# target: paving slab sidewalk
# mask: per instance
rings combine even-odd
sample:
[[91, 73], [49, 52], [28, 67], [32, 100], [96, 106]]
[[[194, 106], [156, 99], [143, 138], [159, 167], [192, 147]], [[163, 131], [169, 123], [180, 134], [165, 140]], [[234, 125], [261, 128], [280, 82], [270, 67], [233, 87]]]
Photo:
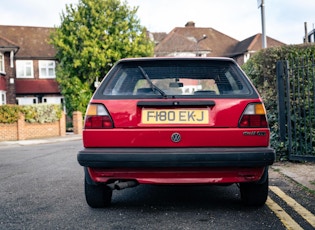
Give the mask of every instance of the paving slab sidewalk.
[[275, 162], [270, 168], [279, 172], [288, 177], [297, 183], [315, 192], [315, 163], [302, 163], [282, 162]]

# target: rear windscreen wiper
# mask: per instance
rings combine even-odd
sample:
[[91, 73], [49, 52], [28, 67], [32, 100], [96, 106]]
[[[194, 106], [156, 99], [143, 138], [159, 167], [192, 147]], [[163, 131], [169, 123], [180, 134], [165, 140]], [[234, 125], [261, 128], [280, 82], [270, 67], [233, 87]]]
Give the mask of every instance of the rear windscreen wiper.
[[147, 74], [141, 66], [138, 66], [138, 67], [140, 70], [145, 79], [147, 80], [150, 85], [151, 89], [152, 87], [153, 92], [157, 91], [165, 98], [167, 98], [167, 94], [162, 90], [154, 84]]

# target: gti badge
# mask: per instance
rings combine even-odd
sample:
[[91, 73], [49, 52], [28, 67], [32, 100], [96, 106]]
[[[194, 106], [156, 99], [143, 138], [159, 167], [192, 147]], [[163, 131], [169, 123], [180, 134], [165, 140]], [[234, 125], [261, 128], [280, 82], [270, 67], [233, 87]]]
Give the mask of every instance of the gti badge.
[[264, 131], [246, 131], [242, 133], [244, 134], [242, 135], [247, 136], [266, 136], [266, 132]]
[[171, 136], [171, 140], [175, 143], [177, 143], [181, 141], [181, 135], [178, 133], [173, 133]]

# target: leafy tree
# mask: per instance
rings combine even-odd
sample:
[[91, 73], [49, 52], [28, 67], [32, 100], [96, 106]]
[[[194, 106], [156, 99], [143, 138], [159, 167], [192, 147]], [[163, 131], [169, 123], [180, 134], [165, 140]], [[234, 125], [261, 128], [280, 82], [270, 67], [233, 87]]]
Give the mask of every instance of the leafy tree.
[[119, 0], [79, 0], [78, 5], [66, 5], [66, 10], [61, 15], [61, 26], [57, 28], [51, 37], [51, 42], [55, 47], [57, 51], [56, 56], [59, 62], [56, 72], [57, 80], [61, 87], [61, 91], [65, 98], [68, 113], [78, 110], [84, 113], [87, 105], [91, 97], [94, 90], [94, 83], [97, 77], [102, 78], [109, 70], [115, 62], [122, 58], [131, 57], [153, 56], [153, 44], [148, 38], [145, 28], [141, 26], [138, 18], [136, 17], [137, 7], [131, 9], [126, 3]]

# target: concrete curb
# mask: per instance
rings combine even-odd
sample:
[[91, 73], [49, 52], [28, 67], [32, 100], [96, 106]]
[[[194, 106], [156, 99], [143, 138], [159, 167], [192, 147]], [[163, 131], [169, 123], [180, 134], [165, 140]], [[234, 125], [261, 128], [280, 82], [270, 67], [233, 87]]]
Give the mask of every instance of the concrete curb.
[[24, 140], [16, 141], [6, 141], [0, 142], [0, 148], [2, 147], [19, 146], [23, 146], [32, 145], [49, 143], [62, 142], [70, 141], [75, 140], [80, 140], [82, 139], [82, 135], [72, 134], [67, 134], [66, 136], [54, 137], [39, 139]]

